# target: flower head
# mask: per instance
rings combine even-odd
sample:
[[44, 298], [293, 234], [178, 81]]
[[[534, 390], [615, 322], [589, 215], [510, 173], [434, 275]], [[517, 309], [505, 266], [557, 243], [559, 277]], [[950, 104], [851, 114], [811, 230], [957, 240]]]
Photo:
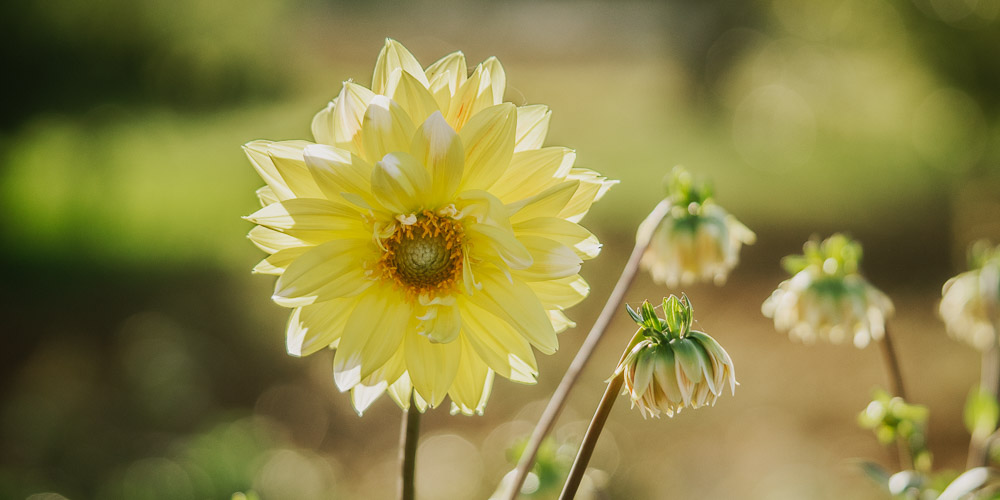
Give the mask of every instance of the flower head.
[[997, 329], [1000, 324], [1000, 246], [992, 247], [985, 241], [979, 241], [970, 250], [970, 271], [958, 275], [948, 280], [943, 287], [939, 312], [946, 325], [948, 333], [954, 338], [962, 340], [981, 350], [990, 349], [997, 341]]
[[836, 234], [821, 242], [810, 240], [804, 246], [804, 255], [787, 256], [781, 263], [793, 277], [782, 282], [763, 304], [762, 311], [764, 315], [774, 320], [775, 328], [797, 340], [812, 342], [818, 338], [838, 344], [850, 335], [858, 348], [863, 348], [873, 339], [881, 339], [885, 330], [885, 321], [894, 313], [893, 305], [888, 297], [865, 280], [858, 272], [862, 251], [860, 244], [841, 234]]
[[388, 39], [377, 60], [371, 90], [348, 80], [335, 100], [316, 114], [311, 124], [315, 141], [253, 141], [244, 147], [253, 165], [267, 185], [257, 191], [263, 208], [246, 218], [257, 224], [249, 238], [269, 254], [254, 271], [278, 276], [273, 301], [292, 310], [287, 330], [287, 352], [304, 357], [325, 347], [336, 348], [333, 377], [341, 390], [351, 390], [354, 407], [361, 412], [386, 391], [405, 409], [412, 398], [421, 409], [438, 406], [448, 394], [454, 413], [482, 413], [496, 373], [517, 382], [534, 383], [538, 371], [532, 347], [548, 355], [558, 348], [556, 333], [574, 324], [561, 311], [583, 300], [590, 289], [578, 274], [582, 261], [595, 257], [601, 248], [595, 237], [577, 223], [613, 183], [591, 171], [573, 167], [575, 152], [561, 147], [542, 147], [551, 114], [544, 105], [517, 106], [503, 101], [506, 73], [494, 57], [469, 72], [461, 52], [450, 54], [425, 69], [401, 44]]
[[689, 285], [697, 280], [712, 281], [718, 285], [724, 284], [728, 274], [738, 263], [740, 250], [743, 244], [754, 244], [756, 235], [722, 207], [714, 203], [711, 187], [706, 184], [695, 185], [689, 173], [680, 167], [675, 167], [668, 188], [670, 209], [666, 216], [661, 218], [655, 211], [639, 226], [637, 239], [641, 241], [648, 239], [649, 245], [643, 255], [640, 263], [642, 268], [651, 272], [653, 280], [675, 288], [678, 284]]
[[728, 354], [714, 339], [703, 332], [691, 329], [693, 308], [685, 294], [680, 299], [672, 295], [662, 301], [665, 318], [659, 318], [649, 301], [643, 302], [638, 313], [627, 306], [627, 310], [640, 327], [632, 342], [630, 349], [616, 369], [615, 376], [624, 375], [625, 393], [631, 397], [633, 407], [637, 405], [645, 418], [647, 413], [658, 418], [663, 413], [671, 417], [686, 407], [697, 408], [707, 404], [713, 405], [728, 383], [733, 394], [737, 383], [732, 360]]

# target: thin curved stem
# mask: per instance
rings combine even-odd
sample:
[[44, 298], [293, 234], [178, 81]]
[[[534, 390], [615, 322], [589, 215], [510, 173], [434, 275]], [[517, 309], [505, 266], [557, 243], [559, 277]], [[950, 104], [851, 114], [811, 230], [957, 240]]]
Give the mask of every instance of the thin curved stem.
[[[641, 240], [637, 239], [636, 244], [608, 300], [566, 372], [540, 418], [518, 463], [515, 475], [505, 498], [515, 500], [536, 458], [538, 450], [543, 440], [551, 431], [556, 420], [564, 407], [569, 394], [604, 333], [624, 299], [625, 294], [632, 283], [638, 271], [641, 258], [649, 243], [649, 235], [645, 235]], [[669, 212], [670, 204], [665, 200], [657, 204], [649, 218], [658, 222]]]
[[[1000, 396], [1000, 346], [995, 344], [990, 348], [982, 353], [981, 376], [979, 390], [987, 393], [996, 401]], [[986, 465], [988, 461], [988, 452], [992, 435], [983, 436], [974, 432], [971, 437], [967, 461], [967, 469]]]
[[893, 395], [908, 401], [904, 387], [903, 379], [900, 368], [897, 355], [888, 324], [886, 324], [883, 339], [879, 342], [890, 385], [890, 389]]
[[399, 494], [400, 500], [415, 500], [415, 474], [416, 456], [421, 414], [412, 399], [402, 424], [400, 439], [400, 452], [401, 476]]
[[623, 374], [618, 374], [610, 381], [586, 433], [559, 498], [561, 500], [568, 500], [574, 498], [593, 453], [598, 439], [610, 414], [623, 383]]

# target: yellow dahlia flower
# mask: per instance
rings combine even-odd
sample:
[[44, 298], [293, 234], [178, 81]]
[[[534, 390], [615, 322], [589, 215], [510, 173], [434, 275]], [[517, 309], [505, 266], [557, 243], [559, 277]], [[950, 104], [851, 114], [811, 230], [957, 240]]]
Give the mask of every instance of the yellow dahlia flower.
[[992, 249], [987, 242], [983, 241], [974, 245], [970, 253], [970, 271], [958, 275], [948, 280], [943, 287], [939, 311], [940, 316], [945, 322], [947, 331], [952, 337], [966, 342], [980, 350], [987, 350], [996, 344], [998, 323], [1000, 319], [1000, 245]]
[[693, 185], [691, 174], [677, 166], [673, 171], [669, 187], [670, 210], [662, 219], [655, 211], [641, 223], [638, 229], [637, 239], [641, 241], [648, 239], [649, 244], [640, 261], [641, 268], [650, 272], [654, 281], [673, 288], [679, 285], [688, 285], [698, 281], [711, 281], [718, 285], [724, 284], [729, 273], [738, 264], [740, 251], [743, 244], [751, 245], [756, 241], [756, 235], [723, 208], [715, 203], [709, 185]]
[[628, 352], [616, 368], [615, 376], [624, 375], [625, 394], [630, 396], [632, 407], [638, 406], [644, 418], [649, 414], [656, 417], [663, 413], [671, 417], [686, 407], [698, 408], [707, 404], [714, 405], [728, 383], [733, 395], [737, 384], [733, 362], [728, 353], [711, 337], [703, 332], [691, 329], [693, 318], [693, 309], [686, 295], [679, 299], [673, 295], [663, 300], [664, 319], [657, 317], [653, 306], [646, 300], [638, 312], [627, 307], [629, 313], [640, 327]]
[[789, 335], [792, 339], [812, 343], [818, 338], [838, 344], [850, 337], [856, 347], [863, 348], [873, 340], [879, 340], [884, 336], [886, 320], [894, 313], [893, 304], [887, 296], [858, 273], [862, 250], [860, 244], [841, 234], [836, 234], [821, 242], [811, 240], [804, 245], [804, 255], [787, 256], [781, 263], [793, 276], [781, 283], [762, 305], [762, 314], [774, 320], [775, 329]]
[[601, 248], [595, 237], [577, 223], [613, 183], [591, 171], [572, 167], [576, 153], [563, 147], [542, 147], [551, 114], [544, 105], [517, 106], [502, 101], [506, 73], [494, 57], [468, 72], [464, 56], [457, 51], [424, 69], [401, 44], [388, 39], [377, 60], [371, 90], [348, 80], [335, 100], [317, 114], [311, 124], [316, 143], [255, 141], [244, 148], [266, 185], [257, 192], [264, 208], [246, 218], [257, 224], [249, 238], [270, 255], [254, 271], [278, 276], [273, 301], [292, 310], [287, 330], [287, 351], [301, 357], [327, 347], [335, 348], [334, 378], [341, 391], [351, 390], [353, 404], [360, 414], [386, 390], [401, 407], [408, 408], [411, 396], [421, 410], [439, 405], [448, 394], [453, 412], [482, 413], [496, 373], [517, 382], [534, 383], [538, 371], [532, 347], [548, 355], [558, 348], [556, 333], [574, 324], [561, 311], [583, 300], [590, 288], [578, 274], [582, 261], [596, 256]]

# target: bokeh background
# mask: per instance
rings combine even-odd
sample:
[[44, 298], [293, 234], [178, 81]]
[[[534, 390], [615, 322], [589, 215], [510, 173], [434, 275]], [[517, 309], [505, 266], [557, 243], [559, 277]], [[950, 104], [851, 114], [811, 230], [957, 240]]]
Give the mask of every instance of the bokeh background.
[[[284, 353], [283, 329], [287, 311], [268, 302], [273, 279], [248, 272], [263, 255], [245, 239], [260, 183], [239, 147], [253, 139], [307, 139], [311, 118], [350, 77], [366, 86], [384, 37], [398, 38], [426, 65], [454, 50], [463, 50], [472, 64], [496, 54], [507, 68], [509, 101], [548, 104], [554, 111], [548, 143], [578, 148], [578, 164], [622, 181], [583, 221], [605, 242], [605, 252], [582, 271], [593, 287], [591, 298], [570, 312], [580, 326], [562, 334], [559, 354], [541, 359], [539, 385], [521, 386], [499, 379], [484, 417], [449, 416], [446, 407], [425, 415], [417, 488], [421, 499], [487, 498], [512, 465], [509, 449], [527, 434], [604, 301], [631, 247], [635, 227], [662, 195], [662, 177], [677, 163], [714, 182], [720, 202], [759, 234], [726, 286], [689, 286], [700, 327], [720, 340], [734, 358], [741, 387], [713, 408], [686, 412], [673, 419], [644, 420], [621, 399], [600, 442], [590, 478], [606, 498], [865, 499], [885, 496], [854, 464], [863, 456], [893, 467], [894, 456], [854, 423], [874, 387], [886, 384], [876, 348], [794, 344], [772, 330], [759, 305], [783, 277], [777, 261], [811, 236], [846, 230], [865, 245], [864, 271], [897, 305], [893, 326], [911, 396], [931, 409], [929, 440], [937, 469], [962, 469], [968, 437], [961, 423], [962, 402], [978, 375], [978, 353], [947, 338], [935, 313], [943, 281], [963, 269], [965, 246], [978, 237], [1000, 238], [1000, 3], [996, 0], [803, 0], [634, 2], [215, 0], [52, 0], [6, 4], [0, 20], [0, 56], [6, 97], [0, 119], [0, 328], [0, 497], [41, 499], [224, 499], [238, 493], [262, 499], [393, 498], [400, 410], [384, 398], [360, 419], [332, 382], [330, 352], [296, 360]], [[557, 482], [632, 328], [622, 313], [593, 359], [558, 426], [541, 489]], [[628, 297], [632, 303], [670, 293], [642, 275]]]

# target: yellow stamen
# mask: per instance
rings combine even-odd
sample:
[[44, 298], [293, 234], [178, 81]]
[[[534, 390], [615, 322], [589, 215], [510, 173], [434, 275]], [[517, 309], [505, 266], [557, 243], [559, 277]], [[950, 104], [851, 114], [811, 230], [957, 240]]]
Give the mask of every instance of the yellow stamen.
[[378, 264], [383, 279], [390, 280], [412, 300], [423, 294], [435, 296], [450, 293], [461, 280], [463, 265], [462, 245], [464, 234], [461, 225], [453, 219], [439, 216], [430, 211], [424, 210], [413, 224], [400, 224], [390, 236], [381, 240], [380, 244], [385, 250], [379, 259]]

